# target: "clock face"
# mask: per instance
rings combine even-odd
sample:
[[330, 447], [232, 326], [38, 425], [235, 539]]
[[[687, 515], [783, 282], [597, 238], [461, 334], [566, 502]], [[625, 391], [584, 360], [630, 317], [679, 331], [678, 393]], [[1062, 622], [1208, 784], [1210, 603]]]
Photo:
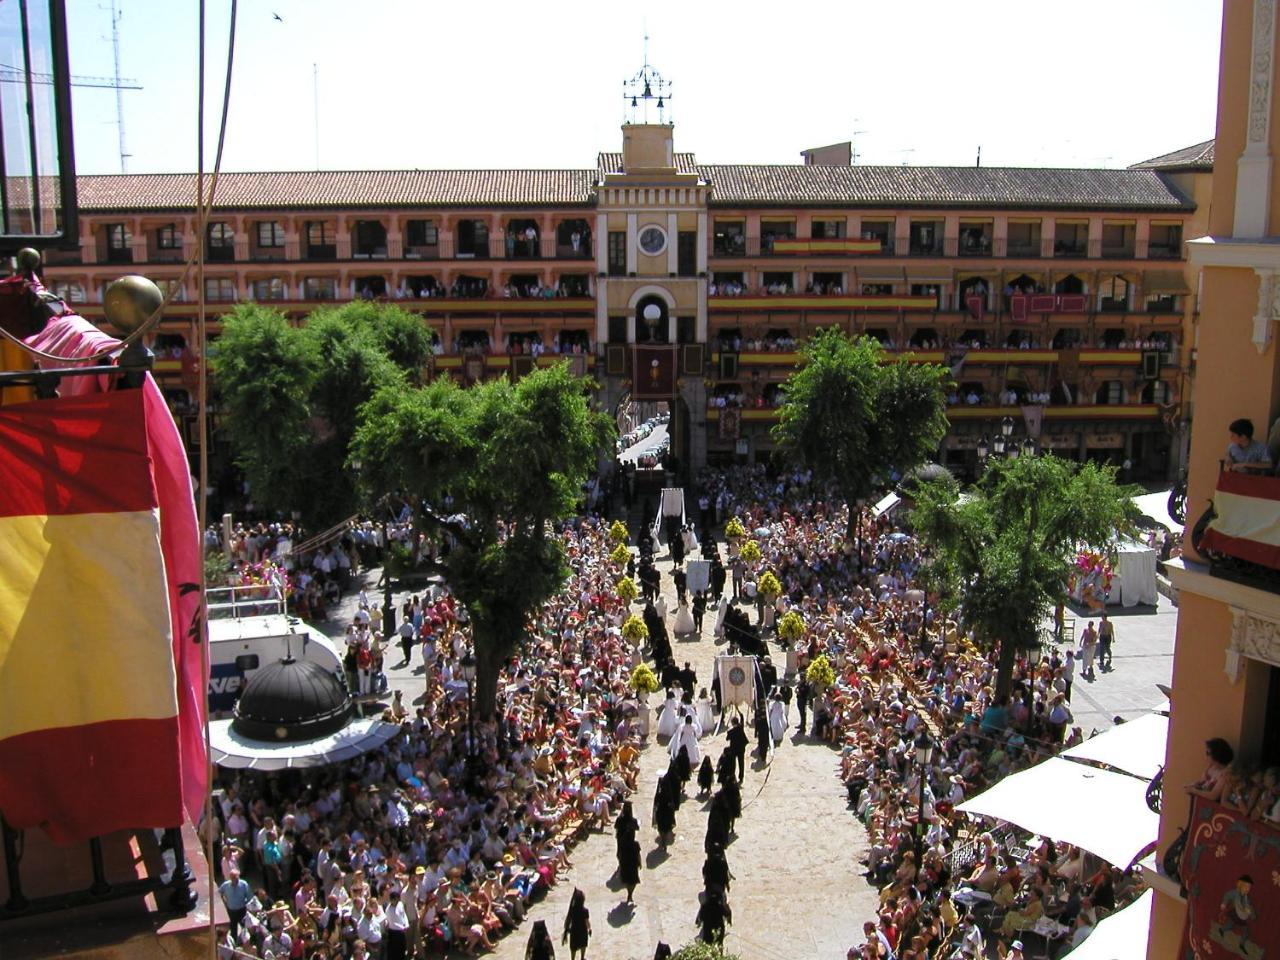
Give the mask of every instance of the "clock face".
[[667, 247], [667, 237], [665, 231], [659, 227], [650, 225], [643, 228], [639, 233], [638, 242], [640, 248], [646, 255], [658, 255]]

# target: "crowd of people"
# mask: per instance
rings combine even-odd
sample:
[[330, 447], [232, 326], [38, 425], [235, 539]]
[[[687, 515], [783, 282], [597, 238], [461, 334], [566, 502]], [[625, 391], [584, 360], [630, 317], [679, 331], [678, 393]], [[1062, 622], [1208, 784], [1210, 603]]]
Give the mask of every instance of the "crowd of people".
[[[378, 692], [380, 664], [361, 655], [399, 642], [405, 664], [419, 663], [427, 694], [413, 710], [396, 695], [387, 714], [403, 728], [384, 748], [339, 767], [274, 776], [228, 773], [217, 805], [223, 899], [232, 921], [221, 946], [225, 956], [400, 959], [454, 949], [479, 954], [521, 922], [533, 899], [561, 879], [576, 840], [587, 828], [615, 828], [619, 878], [630, 901], [641, 880], [640, 825], [627, 799], [636, 787], [639, 747], [648, 727], [627, 681], [641, 654], [620, 635], [628, 606], [616, 597], [608, 531], [601, 520], [583, 518], [562, 528], [572, 579], [531, 624], [527, 644], [503, 667], [495, 722], [472, 726], [459, 665], [471, 648], [466, 615], [440, 584], [405, 602], [393, 637], [381, 637], [382, 610], [362, 593], [347, 632], [352, 687]], [[1077, 660], [1072, 654], [1017, 659], [1009, 694], [997, 696], [993, 659], [976, 648], [917, 586], [922, 547], [889, 517], [863, 513], [849, 534], [848, 515], [798, 470], [774, 474], [757, 465], [705, 471], [697, 479], [697, 512], [683, 528], [667, 530], [680, 605], [673, 628], [702, 633], [703, 614], [714, 610], [715, 632], [745, 652], [769, 654], [763, 638], [791, 611], [801, 615], [806, 631], [787, 655], [794, 680], [763, 659], [753, 722], [761, 760], [782, 742], [795, 698], [801, 736], [837, 746], [842, 786], [869, 839], [864, 875], [881, 890], [880, 906], [849, 958], [906, 960], [1023, 955], [1023, 938], [1037, 932], [1080, 943], [1098, 920], [1139, 893], [1135, 879], [1079, 849], [1005, 828], [977, 829], [954, 809], [969, 795], [1082, 739], [1069, 707]], [[743, 760], [750, 738], [740, 719], [726, 724], [729, 744], [716, 759], [699, 740], [716, 724], [711, 694], [672, 656], [648, 523], [630, 568], [642, 591], [650, 654], [667, 690], [656, 731], [670, 756], [652, 799], [651, 826], [661, 846], [671, 840], [681, 804], [694, 784], [709, 810], [697, 923], [704, 940], [720, 943], [731, 920], [727, 847], [742, 806]], [[1272, 817], [1278, 791], [1274, 770], [1232, 778], [1228, 761], [1204, 788]], [[272, 555], [294, 531], [269, 526], [239, 531], [233, 550], [246, 564]], [[319, 555], [381, 553], [382, 525], [363, 525], [305, 564], [331, 578]], [[562, 932], [573, 956], [584, 951], [592, 932], [584, 893], [576, 891]], [[711, 564], [709, 583], [686, 593], [683, 561], [699, 547]], [[550, 933], [541, 922], [529, 933], [528, 956], [555, 956]], [[831, 682], [818, 682], [806, 669], [821, 656], [833, 670]], [[717, 543], [728, 518], [735, 517], [748, 535]], [[776, 575], [782, 590], [766, 598], [758, 587], [765, 569]], [[915, 759], [922, 735], [933, 746], [926, 766]], [[754, 539], [760, 560], [743, 560], [744, 540]]]
[[[802, 728], [841, 747], [840, 771], [853, 811], [866, 825], [870, 843], [864, 874], [881, 888], [881, 910], [868, 921], [865, 942], [851, 947], [849, 957], [910, 960], [987, 956], [988, 940], [995, 940], [1000, 956], [1022, 957], [1022, 939], [1045, 917], [1055, 922], [1051, 935], [1081, 943], [1099, 918], [1141, 892], [1135, 878], [1073, 847], [1056, 845], [1050, 839], [1020, 837], [1016, 831], [976, 832], [954, 807], [1002, 777], [1033, 764], [1083, 737], [1069, 710], [1075, 657], [1051, 652], [1038, 659], [1018, 658], [1009, 695], [995, 695], [995, 662], [936, 612], [914, 578], [922, 560], [921, 546], [886, 516], [862, 515], [850, 544], [844, 513], [797, 472], [773, 476], [759, 467], [709, 473], [700, 480], [712, 522], [734, 514], [755, 537], [766, 565], [783, 583], [773, 619], [795, 610], [805, 619], [806, 641], [796, 653]], [[821, 654], [832, 665], [836, 682], [816, 687], [806, 679], [806, 666]], [[924, 733], [932, 746], [930, 763], [921, 770], [915, 746]]]
[[[620, 635], [621, 603], [614, 594], [607, 533], [600, 521], [582, 519], [561, 531], [574, 573], [565, 590], [543, 607], [525, 646], [502, 668], [495, 722], [469, 721], [467, 688], [458, 668], [471, 639], [447, 591], [437, 588], [406, 610], [412, 631], [406, 650], [420, 665], [427, 694], [412, 712], [397, 696], [387, 714], [403, 728], [385, 747], [343, 765], [267, 776], [227, 771], [215, 807], [219, 868], [222, 896], [231, 920], [220, 945], [226, 957], [382, 958], [396, 960], [432, 950], [480, 953], [521, 921], [532, 899], [562, 878], [575, 839], [588, 829], [608, 827], [635, 784], [638, 736], [626, 686], [633, 654]], [[351, 633], [372, 632], [376, 605], [360, 606]]]

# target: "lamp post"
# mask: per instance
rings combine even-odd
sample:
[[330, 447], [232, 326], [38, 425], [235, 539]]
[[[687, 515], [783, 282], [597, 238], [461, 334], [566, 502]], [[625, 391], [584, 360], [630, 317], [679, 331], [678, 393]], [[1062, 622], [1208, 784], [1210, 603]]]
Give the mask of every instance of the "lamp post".
[[915, 844], [916, 868], [918, 872], [922, 869], [924, 838], [926, 829], [924, 819], [924, 805], [925, 787], [933, 750], [933, 743], [926, 729], [922, 727], [921, 731], [914, 741], [914, 745], [919, 772], [919, 790], [917, 828]]
[[469, 777], [474, 778], [476, 765], [475, 760], [474, 693], [474, 685], [477, 669], [477, 663], [472, 650], [468, 646], [459, 663], [460, 672], [467, 685], [468, 709], [467, 725], [468, 733], [468, 742], [466, 762]]
[[976, 447], [977, 455], [980, 463], [985, 463], [990, 453], [991, 446], [988, 437], [984, 435], [979, 440]]

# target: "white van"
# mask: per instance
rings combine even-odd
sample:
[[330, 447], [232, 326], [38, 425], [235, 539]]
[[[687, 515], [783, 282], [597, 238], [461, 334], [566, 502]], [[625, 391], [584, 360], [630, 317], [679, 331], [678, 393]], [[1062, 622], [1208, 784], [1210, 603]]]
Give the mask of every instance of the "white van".
[[251, 585], [208, 589], [207, 596], [210, 655], [209, 706], [211, 718], [230, 714], [248, 678], [260, 667], [287, 657], [314, 661], [346, 682], [341, 656], [331, 640], [315, 628], [288, 614], [284, 600], [274, 587]]

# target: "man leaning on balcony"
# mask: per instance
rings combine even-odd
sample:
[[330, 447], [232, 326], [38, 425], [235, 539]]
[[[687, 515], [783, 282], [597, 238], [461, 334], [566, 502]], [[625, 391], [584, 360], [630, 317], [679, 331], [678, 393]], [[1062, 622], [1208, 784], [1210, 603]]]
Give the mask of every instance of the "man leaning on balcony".
[[1267, 444], [1253, 439], [1254, 428], [1251, 420], [1239, 417], [1228, 426], [1230, 442], [1225, 454], [1226, 468], [1234, 471], [1270, 473], [1274, 467]]

